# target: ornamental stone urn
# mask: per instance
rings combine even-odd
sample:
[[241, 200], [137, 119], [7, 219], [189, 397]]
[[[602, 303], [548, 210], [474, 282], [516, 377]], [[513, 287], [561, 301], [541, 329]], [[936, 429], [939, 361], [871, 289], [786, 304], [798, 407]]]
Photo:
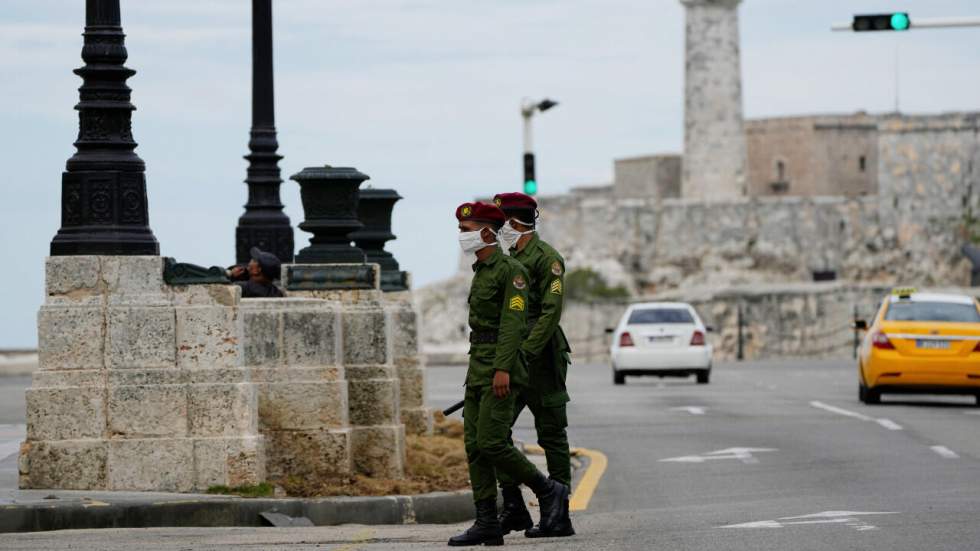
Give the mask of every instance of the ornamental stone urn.
[[370, 177], [351, 167], [308, 167], [291, 177], [300, 187], [305, 219], [299, 226], [301, 230], [313, 234], [309, 246], [299, 251], [295, 259], [296, 264], [345, 264], [350, 263], [363, 264], [366, 260], [364, 251], [352, 245], [351, 233], [362, 228], [363, 224], [357, 218], [359, 186]]
[[399, 264], [392, 254], [384, 249], [386, 242], [397, 238], [391, 231], [391, 219], [394, 203], [403, 198], [394, 189], [365, 189], [360, 191], [358, 206], [358, 217], [365, 227], [349, 235], [355, 242], [356, 246], [364, 250], [368, 263], [377, 263], [381, 266], [380, 283], [382, 291], [390, 292], [408, 290], [405, 273], [401, 271]]

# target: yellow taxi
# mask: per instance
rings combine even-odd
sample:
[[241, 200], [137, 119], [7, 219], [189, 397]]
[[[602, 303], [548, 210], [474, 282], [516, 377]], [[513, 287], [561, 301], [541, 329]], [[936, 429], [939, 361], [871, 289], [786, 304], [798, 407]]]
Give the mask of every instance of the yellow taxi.
[[917, 292], [913, 289], [896, 289], [883, 302], [870, 327], [862, 320], [856, 320], [856, 328], [867, 330], [859, 351], [859, 399], [866, 404], [879, 404], [882, 393], [965, 394], [974, 396], [980, 406], [980, 306], [974, 297], [966, 295]]

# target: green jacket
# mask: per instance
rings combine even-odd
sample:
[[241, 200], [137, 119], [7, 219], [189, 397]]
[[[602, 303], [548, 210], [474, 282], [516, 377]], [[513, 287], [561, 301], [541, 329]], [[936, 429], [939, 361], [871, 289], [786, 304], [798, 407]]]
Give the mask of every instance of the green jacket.
[[528, 296], [528, 273], [518, 261], [504, 255], [498, 246], [487, 260], [476, 262], [473, 266], [474, 273], [469, 296], [469, 327], [473, 333], [490, 333], [496, 335], [496, 343], [471, 344], [469, 353], [470, 357], [466, 385], [473, 387], [490, 385], [495, 371], [509, 372], [512, 386], [526, 386], [528, 381], [525, 359], [521, 347], [526, 331]]
[[538, 388], [548, 405], [557, 405], [568, 401], [565, 385], [570, 348], [560, 324], [563, 306], [565, 265], [561, 255], [535, 233], [525, 247], [519, 251], [512, 249], [510, 254], [527, 269], [530, 278], [529, 289], [528, 322], [532, 329], [521, 347], [528, 358], [530, 380], [532, 385]]

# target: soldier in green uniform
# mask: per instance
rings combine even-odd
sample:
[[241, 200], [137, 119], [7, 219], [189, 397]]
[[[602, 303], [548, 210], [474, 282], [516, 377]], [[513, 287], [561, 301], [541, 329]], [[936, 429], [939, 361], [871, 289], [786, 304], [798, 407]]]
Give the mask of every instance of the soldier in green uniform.
[[504, 542], [496, 509], [496, 474], [532, 488], [537, 497], [541, 511], [540, 526], [545, 530], [553, 530], [568, 514], [569, 486], [546, 477], [512, 445], [509, 434], [519, 389], [528, 383], [528, 378], [522, 346], [525, 337], [528, 294], [528, 273], [519, 262], [503, 254], [497, 245], [496, 234], [505, 221], [504, 213], [494, 205], [482, 203], [465, 203], [456, 209], [460, 232], [459, 241], [464, 253], [475, 255], [474, 274], [469, 297], [470, 354], [464, 403], [464, 439], [476, 511], [476, 521], [471, 528], [449, 540], [449, 546], [500, 545]]
[[[566, 485], [571, 485], [570, 453], [566, 431], [567, 424], [566, 403], [570, 400], [565, 385], [569, 359], [570, 347], [559, 324], [563, 305], [564, 260], [556, 250], [540, 238], [535, 231], [537, 204], [533, 198], [521, 193], [506, 193], [495, 195], [494, 201], [509, 220], [497, 234], [502, 246], [508, 249], [511, 257], [519, 261], [528, 271], [528, 335], [521, 347], [528, 361], [529, 384], [522, 389], [515, 402], [514, 422], [526, 406], [532, 412], [539, 445], [544, 449], [550, 477]], [[570, 536], [575, 533], [569, 517], [565, 517], [550, 529], [542, 526], [531, 527], [531, 519], [517, 482], [502, 472], [499, 476], [505, 506], [500, 516], [503, 533], [524, 529], [527, 537], [553, 537]]]

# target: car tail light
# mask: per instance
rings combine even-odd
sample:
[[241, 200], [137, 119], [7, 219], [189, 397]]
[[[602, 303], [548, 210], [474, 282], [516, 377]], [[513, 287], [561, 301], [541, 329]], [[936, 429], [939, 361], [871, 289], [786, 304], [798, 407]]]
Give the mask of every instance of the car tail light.
[[875, 348], [893, 350], [894, 348], [893, 344], [890, 341], [885, 333], [878, 331], [872, 337], [872, 344]]
[[976, 352], [980, 352], [980, 341], [977, 341], [977, 343], [973, 351]]
[[693, 334], [690, 342], [690, 346], [701, 346], [705, 345], [705, 338], [704, 333], [696, 329]]
[[624, 332], [620, 335], [619, 344], [620, 347], [629, 347], [634, 346], [633, 340], [629, 332]]

